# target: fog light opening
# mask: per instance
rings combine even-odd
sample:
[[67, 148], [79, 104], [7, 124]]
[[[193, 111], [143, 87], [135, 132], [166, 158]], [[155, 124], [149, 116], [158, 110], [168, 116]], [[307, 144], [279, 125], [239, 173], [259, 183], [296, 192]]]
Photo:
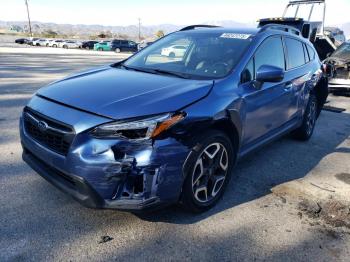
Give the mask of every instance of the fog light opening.
[[144, 192], [144, 182], [143, 175], [138, 175], [135, 177], [134, 184], [133, 193], [135, 194], [139, 194]]

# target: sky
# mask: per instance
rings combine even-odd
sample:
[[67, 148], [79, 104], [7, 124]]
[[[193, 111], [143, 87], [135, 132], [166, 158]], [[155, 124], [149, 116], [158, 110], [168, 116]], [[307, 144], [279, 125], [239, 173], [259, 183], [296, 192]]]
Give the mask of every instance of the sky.
[[[173, 0], [83, 0], [28, 0], [32, 21], [77, 24], [126, 25], [137, 24], [140, 17], [143, 25], [173, 24], [180, 25], [195, 24], [210, 21], [232, 20], [244, 23], [253, 23], [259, 18], [281, 16], [288, 0]], [[327, 0], [326, 25], [340, 25], [350, 21], [350, 0]], [[0, 0], [0, 20], [9, 21], [25, 21], [27, 17], [24, 0]]]

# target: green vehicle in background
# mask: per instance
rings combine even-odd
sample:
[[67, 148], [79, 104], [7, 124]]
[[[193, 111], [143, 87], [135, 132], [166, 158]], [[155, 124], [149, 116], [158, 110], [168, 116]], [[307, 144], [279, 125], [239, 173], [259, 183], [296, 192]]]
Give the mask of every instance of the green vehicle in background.
[[111, 51], [111, 42], [109, 41], [101, 41], [101, 42], [94, 44], [94, 50], [101, 51]]

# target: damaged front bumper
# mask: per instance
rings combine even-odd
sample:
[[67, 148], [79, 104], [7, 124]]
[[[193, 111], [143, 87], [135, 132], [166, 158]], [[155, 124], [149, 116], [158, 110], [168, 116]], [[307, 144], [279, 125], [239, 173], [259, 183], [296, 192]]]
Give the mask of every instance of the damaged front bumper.
[[136, 211], [174, 203], [178, 201], [183, 183], [183, 164], [190, 150], [174, 138], [166, 138], [161, 140], [132, 142], [127, 140], [109, 139], [97, 139], [90, 136], [88, 132], [77, 133], [67, 154], [63, 155], [52, 151], [31, 137], [25, 130], [22, 116], [20, 123], [20, 132], [23, 149], [23, 160], [39, 174], [59, 189], [67, 193], [86, 207], [118, 209]]

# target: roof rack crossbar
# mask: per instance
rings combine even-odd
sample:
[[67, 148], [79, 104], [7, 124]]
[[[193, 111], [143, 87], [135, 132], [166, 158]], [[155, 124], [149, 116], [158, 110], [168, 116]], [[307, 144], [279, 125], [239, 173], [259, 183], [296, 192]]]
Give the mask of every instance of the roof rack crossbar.
[[260, 28], [259, 33], [263, 32], [269, 29], [278, 30], [279, 30], [292, 33], [297, 35], [301, 35], [301, 32], [297, 29], [293, 27], [285, 25], [277, 24], [266, 24]]
[[221, 26], [211, 25], [191, 25], [186, 27], [185, 27], [179, 30], [179, 31], [183, 31], [192, 30], [198, 28], [216, 28]]

